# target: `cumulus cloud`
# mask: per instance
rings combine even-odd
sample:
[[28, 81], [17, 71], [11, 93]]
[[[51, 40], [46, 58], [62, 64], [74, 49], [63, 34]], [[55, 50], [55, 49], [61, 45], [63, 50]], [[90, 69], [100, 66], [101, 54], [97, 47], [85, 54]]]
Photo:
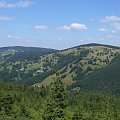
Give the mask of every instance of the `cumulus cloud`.
[[105, 23], [112, 22], [120, 21], [120, 17], [118, 16], [106, 16], [100, 21]]
[[40, 30], [44, 30], [48, 29], [48, 27], [43, 25], [38, 25], [34, 26], [35, 29]]
[[4, 16], [0, 16], [0, 21], [6, 21], [13, 20], [13, 18], [12, 17]]
[[33, 2], [29, 0], [21, 0], [15, 3], [10, 3], [2, 0], [1, 2], [0, 0], [0, 8], [15, 8], [20, 7], [24, 8], [28, 7], [33, 4]]
[[71, 29], [78, 30], [82, 30], [87, 29], [86, 25], [77, 23], [73, 23], [72, 25], [71, 23]]
[[110, 30], [106, 28], [99, 28], [98, 31], [103, 32], [108, 32]]
[[72, 23], [72, 24], [68, 26], [64, 26], [60, 27], [61, 29], [68, 30], [83, 30], [87, 29], [87, 26], [83, 24], [77, 23]]

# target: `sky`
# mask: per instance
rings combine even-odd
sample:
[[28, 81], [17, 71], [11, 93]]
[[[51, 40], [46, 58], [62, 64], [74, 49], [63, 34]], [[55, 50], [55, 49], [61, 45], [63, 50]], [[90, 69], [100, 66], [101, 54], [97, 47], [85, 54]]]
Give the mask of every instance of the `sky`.
[[11, 46], [26, 46], [39, 47], [59, 49], [64, 49], [83, 44], [92, 43], [99, 43], [120, 46], [120, 0], [0, 0], [0, 47]]

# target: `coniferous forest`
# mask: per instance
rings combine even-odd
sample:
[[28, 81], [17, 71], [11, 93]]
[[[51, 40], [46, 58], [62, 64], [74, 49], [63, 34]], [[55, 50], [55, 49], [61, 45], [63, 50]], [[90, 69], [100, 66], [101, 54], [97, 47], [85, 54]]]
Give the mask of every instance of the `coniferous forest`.
[[[27, 49], [25, 55], [20, 50], [16, 51], [7, 48], [1, 49], [0, 56], [0, 120], [120, 120], [120, 57], [120, 51], [119, 47], [97, 44], [89, 44], [75, 47], [60, 51], [52, 50], [50, 53], [45, 49], [44, 53], [37, 49], [37, 54], [35, 47], [33, 50], [32, 55], [28, 48]], [[16, 54], [24, 57], [16, 58]]]
[[15, 85], [7, 83], [0, 83], [0, 119], [3, 120], [120, 120], [120, 97], [118, 96], [109, 95], [95, 92], [87, 92], [75, 90], [71, 91], [66, 90], [66, 89], [60, 79], [52, 83], [51, 87], [43, 88], [45, 87], [39, 88], [31, 88], [26, 86], [20, 85]]

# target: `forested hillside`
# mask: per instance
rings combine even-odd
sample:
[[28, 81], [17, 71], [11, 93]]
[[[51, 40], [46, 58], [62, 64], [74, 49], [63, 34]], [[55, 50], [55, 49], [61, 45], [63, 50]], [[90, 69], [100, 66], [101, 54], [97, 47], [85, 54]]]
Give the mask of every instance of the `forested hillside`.
[[[43, 88], [30, 88], [26, 86], [16, 85], [5, 83], [0, 83], [0, 119], [3, 120], [53, 120], [49, 118], [54, 118], [54, 120], [58, 118], [63, 120], [97, 120], [119, 120], [120, 118], [120, 97], [108, 95], [103, 94], [95, 92], [89, 92], [79, 91], [81, 92], [75, 91], [77, 90], [71, 91], [65, 90], [64, 85], [60, 84], [62, 83], [57, 82], [57, 84], [55, 83], [54, 82], [53, 87], [47, 88], [41, 87]], [[56, 112], [63, 110], [63, 114], [61, 114], [62, 112]], [[58, 91], [61, 90], [63, 91]]]
[[[22, 47], [15, 47], [13, 57], [6, 55], [6, 51], [4, 51], [5, 48], [2, 49], [2, 53], [0, 63], [0, 81], [5, 82], [11, 82], [28, 85], [31, 85], [35, 87], [48, 86], [53, 82], [56, 78], [58, 75], [69, 89], [73, 89], [76, 87], [80, 89], [86, 89], [90, 90], [90, 88], [100, 91], [107, 91], [110, 93], [116, 93], [116, 91], [119, 95], [119, 74], [118, 76], [117, 74], [116, 79], [111, 79], [114, 77], [113, 73], [117, 70], [118, 72], [115, 74], [119, 73], [119, 69], [114, 66], [117, 66], [117, 60], [114, 64], [114, 59], [118, 59], [117, 56], [118, 56], [120, 52], [120, 48], [118, 47], [111, 46], [107, 45], [95, 44], [86, 44], [88, 45], [83, 45], [59, 51], [57, 51], [49, 49], [27, 48]], [[106, 75], [110, 73], [112, 74], [113, 76]], [[100, 74], [104, 75], [104, 78], [100, 77], [101, 76]], [[97, 86], [101, 83], [101, 88]], [[97, 79], [96, 81], [96, 77], [101, 78], [103, 79]], [[10, 54], [13, 52], [8, 50]], [[107, 70], [109, 72], [103, 72]], [[91, 87], [94, 85], [96, 87]], [[23, 52], [21, 51], [26, 51], [27, 52]], [[45, 55], [40, 55], [40, 54], [44, 54]], [[16, 50], [18, 51], [16, 54]], [[28, 56], [25, 54], [29, 54]], [[91, 76], [91, 80], [90, 78], [89, 76]], [[102, 72], [105, 74], [100, 73]], [[48, 52], [53, 52], [51, 53]], [[110, 70], [115, 70], [113, 71]], [[97, 71], [102, 71], [100, 72]], [[105, 82], [102, 81], [107, 81]]]
[[120, 55], [116, 57], [115, 57], [110, 64], [102, 68], [97, 70], [90, 74], [85, 76], [84, 78], [79, 81], [78, 81], [74, 84], [70, 86], [74, 88], [76, 87], [79, 87], [84, 90], [93, 91], [101, 91], [106, 93], [110, 93], [116, 95], [114, 94], [119, 94], [120, 96]]
[[35, 59], [39, 56], [52, 53], [53, 52], [57, 51], [58, 50], [44, 48], [30, 47], [15, 46], [11, 47], [4, 47], [0, 48], [0, 60], [3, 60], [9, 62], [13, 62], [21, 60], [30, 59], [30, 58], [33, 59], [31, 58]]

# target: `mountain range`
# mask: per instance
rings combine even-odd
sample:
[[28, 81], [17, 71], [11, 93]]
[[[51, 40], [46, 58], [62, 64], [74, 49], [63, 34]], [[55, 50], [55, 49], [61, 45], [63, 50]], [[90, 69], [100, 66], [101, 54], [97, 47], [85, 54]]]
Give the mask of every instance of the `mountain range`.
[[92, 91], [98, 91], [106, 93], [115, 94], [120, 94], [120, 54], [120, 47], [113, 46], [93, 43], [90, 44], [82, 45], [62, 50], [57, 50], [44, 48], [26, 47], [15, 46], [11, 47], [6, 47], [0, 48], [0, 81], [3, 82], [11, 82], [21, 84], [29, 85], [33, 87], [37, 87], [48, 86], [58, 77], [60, 77], [68, 89], [75, 90], [73, 89]]

